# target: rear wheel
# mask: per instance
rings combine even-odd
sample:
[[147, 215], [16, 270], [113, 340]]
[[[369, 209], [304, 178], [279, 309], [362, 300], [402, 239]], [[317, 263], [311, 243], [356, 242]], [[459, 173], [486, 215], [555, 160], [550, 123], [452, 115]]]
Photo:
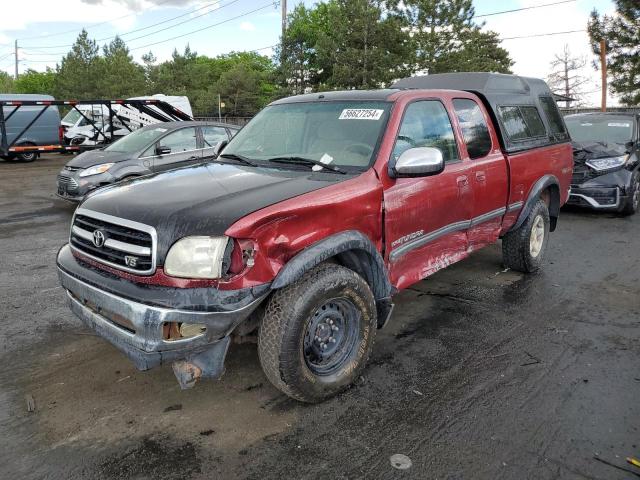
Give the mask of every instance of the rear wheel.
[[503, 261], [505, 266], [511, 269], [527, 273], [535, 272], [541, 267], [544, 254], [546, 250], [550, 228], [550, 219], [547, 205], [544, 201], [538, 200], [534, 205], [525, 221], [518, 229], [509, 232], [502, 238]]
[[636, 213], [640, 207], [640, 171], [636, 171], [632, 178], [631, 183], [631, 188], [630, 188], [627, 201], [621, 213], [624, 215], [632, 215]]
[[374, 297], [367, 283], [356, 273], [342, 266], [333, 264], [321, 264], [308, 272], [297, 282], [276, 291], [268, 301], [260, 328], [258, 343], [260, 362], [267, 377], [278, 389], [295, 399], [312, 403], [321, 401], [347, 388], [360, 374], [364, 367], [373, 344], [377, 319]]
[[[38, 158], [38, 152], [34, 151], [25, 151], [17, 154], [17, 159], [20, 161], [27, 163], [32, 162]], [[24, 143], [19, 146], [34, 146], [34, 144], [32, 143]]]

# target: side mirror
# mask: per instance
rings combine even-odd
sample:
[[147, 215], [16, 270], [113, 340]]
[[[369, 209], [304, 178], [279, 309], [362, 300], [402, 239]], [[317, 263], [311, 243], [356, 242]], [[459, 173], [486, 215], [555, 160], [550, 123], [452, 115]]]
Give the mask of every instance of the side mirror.
[[164, 155], [169, 154], [171, 153], [171, 149], [170, 147], [158, 145], [157, 147], [156, 145], [156, 154], [159, 155]]
[[213, 155], [213, 156], [217, 158], [228, 143], [228, 140], [223, 140], [219, 142], [214, 146]]
[[397, 160], [393, 168], [396, 177], [418, 177], [435, 175], [441, 173], [444, 169], [444, 161], [442, 153], [440, 149], [432, 147], [418, 147], [411, 148], [403, 152]]

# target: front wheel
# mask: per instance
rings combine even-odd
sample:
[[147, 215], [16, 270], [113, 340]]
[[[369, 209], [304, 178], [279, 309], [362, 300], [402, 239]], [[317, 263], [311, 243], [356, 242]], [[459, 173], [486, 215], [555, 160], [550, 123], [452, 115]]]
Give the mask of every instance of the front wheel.
[[505, 267], [518, 271], [529, 273], [537, 271], [541, 266], [548, 242], [550, 227], [550, 221], [548, 208], [544, 201], [538, 200], [533, 206], [526, 220], [518, 229], [509, 232], [502, 238], [503, 262]]
[[635, 214], [640, 207], [640, 171], [636, 171], [632, 178], [631, 183], [631, 187], [629, 191], [628, 200], [621, 213], [626, 216]]
[[294, 399], [311, 403], [319, 402], [344, 390], [359, 376], [365, 365], [372, 347], [376, 331], [377, 319], [374, 297], [367, 283], [355, 272], [339, 265], [331, 264], [321, 264], [308, 272], [296, 282], [274, 292], [267, 304], [259, 333], [258, 348], [261, 365], [267, 377], [274, 386]]

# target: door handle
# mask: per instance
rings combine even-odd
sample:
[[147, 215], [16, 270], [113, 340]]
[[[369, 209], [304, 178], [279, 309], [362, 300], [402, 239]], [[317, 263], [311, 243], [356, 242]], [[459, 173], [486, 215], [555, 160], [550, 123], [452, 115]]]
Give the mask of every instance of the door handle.
[[459, 187], [463, 187], [468, 185], [468, 178], [465, 174], [465, 176], [461, 176], [457, 177], [457, 184]]
[[187, 159], [189, 160], [196, 160], [199, 158], [196, 156], [192, 156]]
[[475, 176], [477, 181], [482, 182], [486, 181], [486, 176], [484, 171], [478, 171], [480, 172], [476, 172]]

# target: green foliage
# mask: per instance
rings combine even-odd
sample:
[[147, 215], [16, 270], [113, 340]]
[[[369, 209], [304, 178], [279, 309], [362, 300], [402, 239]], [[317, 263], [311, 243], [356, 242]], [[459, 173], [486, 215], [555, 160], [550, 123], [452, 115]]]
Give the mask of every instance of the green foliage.
[[483, 30], [473, 21], [474, 11], [471, 0], [336, 0], [329, 0], [309, 8], [299, 4], [288, 17], [288, 28], [279, 51], [280, 65], [278, 73], [279, 82], [290, 92], [295, 93], [326, 88], [375, 88], [388, 84], [395, 79], [418, 72], [490, 71], [508, 73], [513, 63], [507, 51], [501, 47], [497, 33]]
[[54, 70], [47, 68], [46, 72], [40, 72], [30, 69], [20, 75], [14, 82], [15, 93], [36, 94], [46, 94], [50, 95], [53, 93], [56, 74]]
[[109, 45], [105, 45], [103, 49], [103, 55], [97, 64], [98, 76], [97, 86], [99, 94], [99, 98], [123, 98], [143, 95], [146, 91], [146, 81], [144, 68], [133, 61], [125, 42], [117, 36]]
[[100, 62], [99, 51], [96, 41], [89, 39], [87, 31], [82, 30], [71, 50], [62, 60], [57, 69], [54, 85], [54, 90], [56, 98], [66, 98], [83, 99], [100, 98], [99, 87]]
[[0, 93], [14, 93], [14, 79], [10, 75], [3, 71], [0, 71]]
[[616, 15], [611, 17], [606, 15], [600, 17], [597, 10], [593, 10], [588, 24], [588, 32], [594, 54], [600, 56], [600, 42], [603, 38], [606, 43], [607, 64], [608, 72], [612, 78], [610, 82], [611, 90], [619, 95], [622, 103], [628, 105], [640, 105], [640, 5], [637, 0], [615, 0], [616, 8]]
[[508, 73], [513, 63], [507, 51], [501, 47], [496, 32], [481, 30], [482, 24], [476, 24], [473, 19], [475, 12], [471, 0], [406, 0], [400, 8], [410, 26], [416, 56], [415, 70], [431, 73], [474, 71], [488, 71]]

